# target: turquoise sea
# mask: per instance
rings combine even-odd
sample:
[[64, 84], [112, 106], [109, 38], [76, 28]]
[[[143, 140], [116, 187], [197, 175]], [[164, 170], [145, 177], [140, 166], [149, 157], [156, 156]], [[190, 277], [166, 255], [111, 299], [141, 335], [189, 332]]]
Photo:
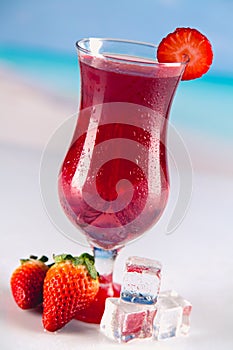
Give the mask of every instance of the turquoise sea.
[[[230, 141], [233, 140], [233, 76], [225, 74], [218, 75], [218, 74], [210, 72], [200, 79], [187, 82], [181, 82], [176, 94], [172, 110], [172, 121], [175, 125], [184, 127], [198, 132]], [[9, 68], [22, 75], [34, 83], [48, 90], [61, 96], [78, 100], [79, 96], [79, 70], [75, 48], [72, 53], [64, 53], [64, 52], [22, 48], [18, 47], [2, 46], [0, 49], [0, 64], [5, 67]]]

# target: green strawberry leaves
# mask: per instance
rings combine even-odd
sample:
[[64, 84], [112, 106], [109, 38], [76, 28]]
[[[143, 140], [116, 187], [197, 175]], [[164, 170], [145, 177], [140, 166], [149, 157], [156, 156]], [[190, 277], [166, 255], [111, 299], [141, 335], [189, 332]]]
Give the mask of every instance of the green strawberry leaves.
[[30, 257], [26, 259], [20, 259], [20, 261], [21, 265], [27, 262], [32, 261], [40, 261], [44, 263], [48, 261], [48, 257], [43, 255], [39, 260], [38, 257], [34, 255], [30, 255]]
[[97, 279], [98, 275], [98, 273], [95, 267], [94, 262], [95, 264], [94, 257], [88, 254], [89, 253], [85, 253], [83, 254], [76, 260], [80, 259], [80, 264], [85, 265], [92, 279]]
[[92, 279], [97, 279], [98, 275], [99, 275], [94, 265], [95, 261], [93, 256], [87, 253], [84, 253], [77, 257], [73, 257], [71, 254], [67, 254], [55, 255], [53, 256], [55, 263], [61, 263], [65, 261], [70, 261], [72, 262], [74, 266], [82, 265], [86, 267], [88, 272]]

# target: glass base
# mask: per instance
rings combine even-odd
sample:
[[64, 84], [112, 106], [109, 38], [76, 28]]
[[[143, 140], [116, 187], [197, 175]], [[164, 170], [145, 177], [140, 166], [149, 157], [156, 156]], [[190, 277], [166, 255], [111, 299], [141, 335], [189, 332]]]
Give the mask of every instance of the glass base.
[[105, 301], [107, 297], [119, 297], [120, 295], [121, 285], [116, 283], [110, 284], [101, 283], [99, 291], [96, 296], [95, 300], [91, 303], [89, 307], [83, 310], [79, 311], [75, 318], [77, 320], [84, 322], [90, 323], [99, 324], [102, 318], [103, 313], [105, 308]]

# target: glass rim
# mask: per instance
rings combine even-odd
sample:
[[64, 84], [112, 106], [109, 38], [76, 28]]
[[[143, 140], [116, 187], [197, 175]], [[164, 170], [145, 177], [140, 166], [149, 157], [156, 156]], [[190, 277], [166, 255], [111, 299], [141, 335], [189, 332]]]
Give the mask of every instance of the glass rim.
[[184, 61], [176, 62], [159, 62], [155, 54], [154, 61], [142, 61], [140, 62], [140, 57], [134, 56], [135, 60], [128, 60], [127, 58], [121, 57], [113, 57], [105, 55], [106, 54], [94, 53], [93, 51], [81, 46], [81, 44], [92, 40], [110, 42], [115, 42], [129, 44], [133, 44], [141, 46], [144, 46], [153, 49], [157, 50], [158, 46], [158, 45], [152, 43], [140, 41], [124, 39], [113, 38], [103, 37], [87, 37], [76, 41], [76, 49], [81, 52], [85, 54], [90, 54], [88, 55], [103, 57], [108, 60], [112, 60], [120, 62], [135, 63], [139, 63], [141, 64], [150, 66], [159, 65], [170, 67], [175, 67], [184, 66], [188, 63], [189, 59], [188, 56], [184, 55]]

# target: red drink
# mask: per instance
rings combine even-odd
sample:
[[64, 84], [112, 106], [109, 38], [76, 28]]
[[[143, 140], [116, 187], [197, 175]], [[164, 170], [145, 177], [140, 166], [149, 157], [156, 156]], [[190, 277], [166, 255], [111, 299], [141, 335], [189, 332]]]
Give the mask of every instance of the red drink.
[[60, 200], [64, 210], [75, 225], [84, 232], [87, 238], [94, 246], [106, 249], [110, 249], [120, 247], [141, 235], [158, 221], [167, 203], [169, 187], [166, 158], [166, 129], [168, 115], [173, 95], [180, 79], [180, 66], [167, 67], [162, 65], [158, 68], [152, 61], [141, 62], [123, 61], [118, 57], [114, 59], [94, 57], [83, 54], [80, 58], [80, 66], [82, 79], [81, 92], [81, 109], [72, 143], [62, 166], [59, 178], [59, 190]]
[[[96, 268], [100, 274], [100, 288], [95, 300], [88, 308], [79, 312], [77, 319], [87, 322], [99, 323], [103, 314], [106, 297], [119, 296], [120, 286], [112, 283], [113, 264], [119, 248], [140, 236], [158, 221], [167, 203], [169, 188], [166, 154], [166, 133], [168, 116], [173, 96], [184, 68], [184, 64], [161, 64], [154, 61], [155, 45], [112, 39], [100, 39], [92, 38], [80, 40], [77, 44], [81, 76], [81, 99], [79, 115], [72, 142], [64, 161], [59, 176], [59, 195], [62, 206], [66, 214], [76, 227], [85, 234], [94, 251]], [[131, 53], [132, 57], [125, 55]]]

